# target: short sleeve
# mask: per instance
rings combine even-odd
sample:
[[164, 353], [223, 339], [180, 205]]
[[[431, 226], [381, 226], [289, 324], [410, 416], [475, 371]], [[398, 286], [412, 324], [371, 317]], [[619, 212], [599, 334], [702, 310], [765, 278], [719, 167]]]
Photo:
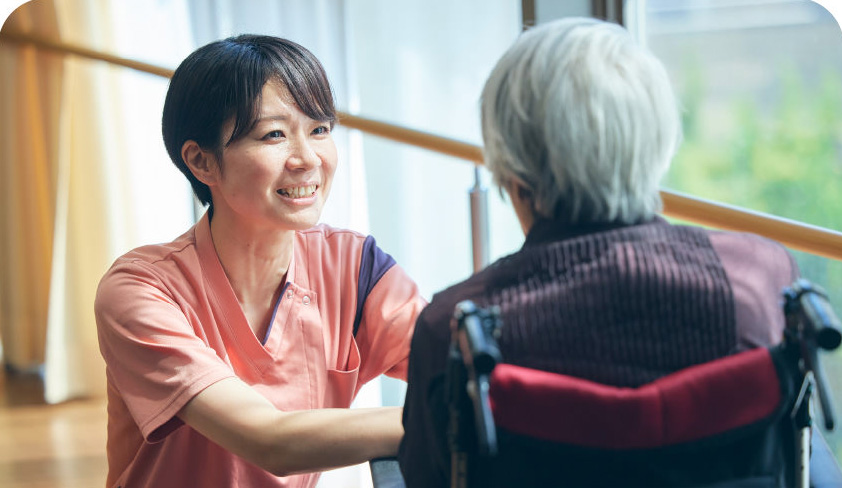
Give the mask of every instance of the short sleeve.
[[417, 286], [399, 265], [394, 264], [377, 280], [366, 297], [362, 312], [362, 318], [356, 338], [362, 359], [360, 375], [362, 382], [366, 382], [383, 373], [395, 378], [406, 380], [410, 344], [416, 319], [426, 304], [425, 300], [421, 297]]
[[100, 282], [95, 303], [95, 314], [101, 353], [105, 359], [108, 377], [112, 387], [118, 392], [145, 439], [151, 442], [160, 440], [182, 423], [174, 416], [195, 395], [215, 382], [234, 375], [233, 371], [208, 344], [195, 314], [178, 303], [178, 297], [168, 288], [152, 266], [143, 262], [123, 262], [115, 265]]

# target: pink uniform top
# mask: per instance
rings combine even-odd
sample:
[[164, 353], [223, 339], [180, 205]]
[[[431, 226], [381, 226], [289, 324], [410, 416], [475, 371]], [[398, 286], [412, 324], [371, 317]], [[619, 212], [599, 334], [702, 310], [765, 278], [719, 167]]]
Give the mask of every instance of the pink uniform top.
[[349, 406], [363, 384], [383, 373], [405, 380], [410, 341], [416, 317], [425, 304], [415, 284], [370, 237], [321, 225], [297, 234], [285, 287], [263, 341], [253, 333], [215, 252], [207, 213], [191, 230], [169, 244], [140, 247], [119, 258], [100, 282], [95, 307], [100, 346], [106, 365], [108, 396], [108, 486], [125, 488], [244, 487], [314, 487], [318, 473], [278, 478], [211, 442], [175, 416], [192, 397], [210, 385], [225, 378], [237, 376], [284, 411]]

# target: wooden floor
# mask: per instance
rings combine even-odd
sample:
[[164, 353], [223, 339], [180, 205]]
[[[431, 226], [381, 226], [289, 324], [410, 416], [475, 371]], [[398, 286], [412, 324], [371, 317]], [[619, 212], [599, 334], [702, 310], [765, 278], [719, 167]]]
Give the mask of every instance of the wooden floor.
[[[105, 399], [91, 400], [78, 400], [58, 405], [46, 405], [43, 398], [43, 384], [39, 375], [9, 372], [0, 365], [0, 488], [105, 488], [107, 465], [105, 450], [107, 420]], [[369, 468], [367, 464], [329, 471], [323, 474], [318, 487], [371, 488], [372, 484]]]
[[100, 488], [105, 486], [106, 462], [105, 451], [106, 429], [105, 399], [91, 400], [79, 400], [57, 405], [45, 405], [43, 398], [43, 385], [39, 374], [13, 372], [0, 368], [0, 488]]

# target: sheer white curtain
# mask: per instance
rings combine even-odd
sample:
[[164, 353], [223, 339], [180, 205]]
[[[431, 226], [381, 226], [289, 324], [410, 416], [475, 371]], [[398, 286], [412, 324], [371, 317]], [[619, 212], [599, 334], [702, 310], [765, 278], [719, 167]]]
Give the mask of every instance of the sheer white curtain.
[[[167, 159], [160, 138], [160, 109], [168, 80], [75, 57], [65, 57], [59, 127], [59, 151], [54, 236], [45, 361], [45, 398], [51, 403], [104, 393], [104, 368], [98, 350], [92, 305], [98, 280], [117, 256], [140, 244], [170, 240], [180, 234], [192, 221], [192, 203], [187, 184]], [[174, 64], [173, 54], [190, 49], [183, 34], [188, 25], [183, 1], [139, 0], [131, 3], [106, 0], [65, 0], [56, 4], [59, 29], [63, 41], [164, 65]]]
[[[350, 61], [357, 85], [350, 109], [361, 114], [480, 145], [479, 96], [486, 78], [499, 57], [521, 31], [520, 0], [465, 0], [458, 2], [439, 0], [393, 2], [388, 0], [348, 2]], [[426, 296], [470, 275], [472, 270], [468, 192], [474, 181], [474, 169], [471, 163], [365, 136], [364, 145], [372, 232], [378, 240], [417, 281]], [[492, 206], [491, 255], [496, 257], [519, 247], [523, 237], [507, 204], [492, 189], [488, 196]]]

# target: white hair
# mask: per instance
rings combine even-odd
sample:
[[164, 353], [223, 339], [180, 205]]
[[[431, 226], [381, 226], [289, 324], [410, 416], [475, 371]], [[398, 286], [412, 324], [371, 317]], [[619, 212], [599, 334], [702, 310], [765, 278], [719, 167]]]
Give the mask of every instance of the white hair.
[[628, 32], [619, 25], [590, 18], [566, 18], [535, 27], [523, 33], [498, 62], [486, 83], [481, 98], [482, 124], [485, 162], [501, 188], [509, 182], [517, 182], [530, 191], [537, 216], [564, 220], [571, 223], [618, 222], [633, 223], [650, 218], [661, 209], [659, 185], [681, 140], [680, 116], [669, 78], [662, 64], [648, 51], [636, 43]]

